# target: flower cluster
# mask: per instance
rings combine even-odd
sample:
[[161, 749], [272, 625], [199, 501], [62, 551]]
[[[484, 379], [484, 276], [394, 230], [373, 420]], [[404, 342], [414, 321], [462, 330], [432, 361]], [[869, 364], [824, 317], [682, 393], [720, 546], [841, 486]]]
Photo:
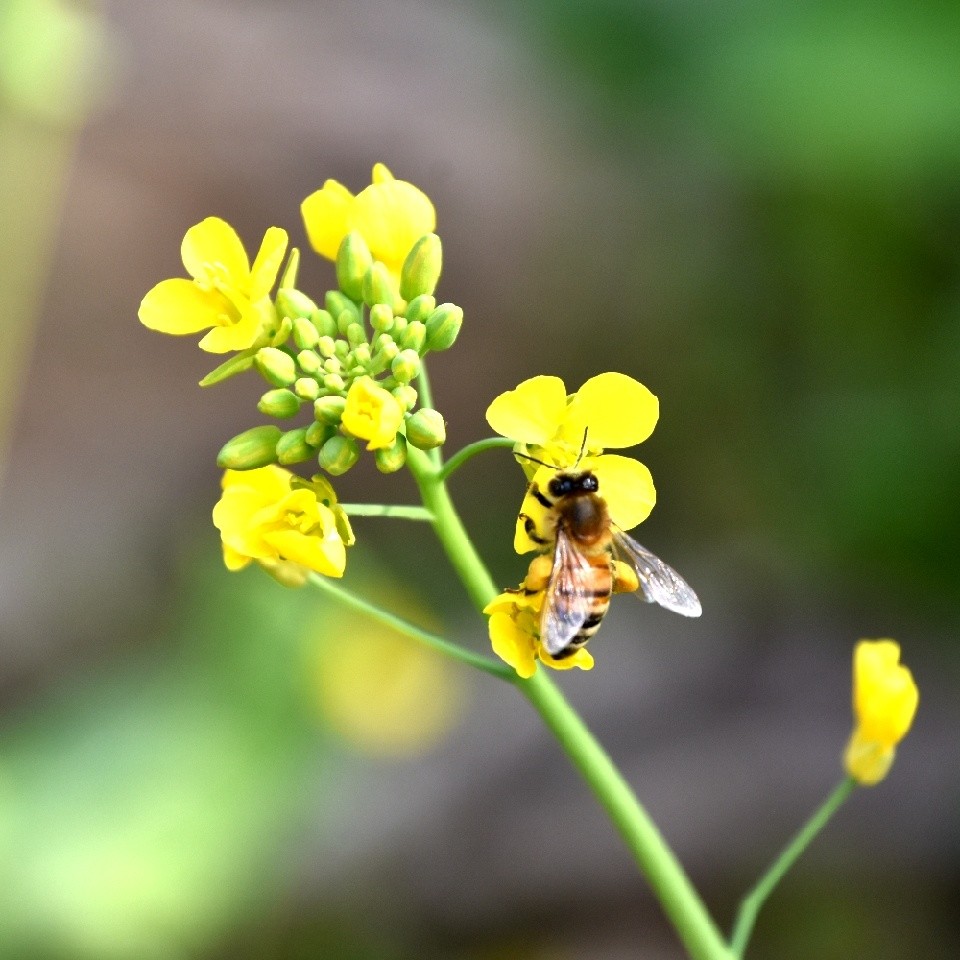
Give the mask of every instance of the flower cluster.
[[[356, 464], [365, 445], [382, 473], [392, 473], [405, 465], [409, 445], [426, 451], [445, 443], [445, 420], [438, 411], [422, 404], [421, 363], [426, 353], [452, 347], [462, 325], [463, 311], [453, 303], [437, 304], [434, 293], [442, 268], [442, 252], [433, 204], [415, 185], [394, 178], [384, 165], [374, 166], [371, 184], [355, 196], [337, 181], [328, 181], [301, 204], [309, 242], [321, 256], [336, 262], [337, 288], [326, 291], [322, 307], [296, 287], [300, 253], [293, 248], [281, 273], [288, 243], [287, 232], [275, 226], [268, 229], [252, 266], [238, 234], [223, 220], [210, 217], [188, 230], [180, 249], [188, 277], [164, 280], [147, 293], [138, 312], [142, 323], [153, 330], [180, 335], [208, 330], [199, 345], [208, 352], [233, 354], [200, 382], [207, 387], [254, 368], [269, 385], [257, 404], [260, 414], [283, 423], [255, 426], [230, 439], [219, 452], [217, 464], [226, 470], [224, 498], [218, 506], [217, 523], [223, 533], [226, 564], [235, 569], [238, 554], [269, 567], [294, 556], [272, 554], [254, 532], [240, 547], [226, 533], [238, 527], [219, 521], [237, 514], [233, 473], [314, 461], [327, 475], [340, 476]], [[343, 573], [324, 539], [325, 573]], [[308, 524], [311, 538], [326, 537], [332, 528], [325, 522]], [[298, 500], [311, 495], [309, 486], [296, 490]], [[318, 571], [324, 565], [315, 562], [295, 561]], [[290, 423], [307, 413], [301, 424]]]

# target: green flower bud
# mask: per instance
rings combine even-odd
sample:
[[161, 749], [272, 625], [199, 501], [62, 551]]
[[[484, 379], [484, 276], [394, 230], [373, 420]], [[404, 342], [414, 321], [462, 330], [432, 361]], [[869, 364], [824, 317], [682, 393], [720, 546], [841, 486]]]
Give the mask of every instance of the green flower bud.
[[409, 303], [405, 312], [405, 316], [410, 322], [417, 321], [425, 322], [436, 307], [436, 301], [433, 296], [424, 294], [413, 299]]
[[334, 427], [329, 424], [316, 421], [306, 428], [305, 439], [308, 444], [316, 450], [323, 445], [325, 441], [333, 435], [334, 431]]
[[419, 296], [433, 294], [439, 279], [442, 267], [442, 247], [440, 238], [434, 233], [427, 233], [416, 242], [404, 261], [401, 272], [400, 293], [404, 299], [411, 300]]
[[296, 361], [301, 371], [309, 376], [315, 376], [322, 371], [324, 362], [318, 354], [312, 350], [302, 350], [297, 356]]
[[322, 337], [334, 337], [338, 333], [336, 322], [330, 312], [324, 309], [318, 309], [311, 315], [310, 320]]
[[321, 336], [316, 347], [317, 352], [324, 358], [329, 358], [334, 356], [336, 352], [336, 342], [331, 336]]
[[363, 280], [374, 260], [367, 244], [359, 232], [351, 232], [346, 235], [340, 245], [336, 259], [336, 272], [339, 285], [342, 291], [353, 300], [358, 301], [362, 298]]
[[444, 443], [446, 438], [445, 422], [442, 416], [438, 411], [428, 408], [422, 408], [408, 418], [406, 422], [406, 435], [409, 442], [420, 449], [427, 450], [437, 447]]
[[311, 401], [315, 400], [319, 395], [320, 388], [317, 380], [311, 377], [304, 377], [296, 380], [294, 386], [294, 392], [301, 400]]
[[392, 327], [394, 320], [392, 308], [388, 304], [378, 303], [371, 307], [369, 315], [370, 324], [374, 331], [383, 332], [389, 331]]
[[337, 339], [334, 344], [335, 348], [335, 356], [341, 360], [345, 360], [349, 353], [350, 349], [349, 344], [344, 340]]
[[397, 354], [391, 364], [391, 372], [394, 378], [402, 384], [407, 383], [419, 375], [421, 366], [420, 357], [416, 350], [406, 349]]
[[293, 322], [293, 340], [297, 347], [301, 350], [311, 349], [315, 347], [320, 338], [320, 334], [316, 327], [307, 317], [296, 317]]
[[345, 398], [338, 396], [325, 396], [317, 399], [314, 403], [314, 416], [316, 421], [331, 425], [335, 425], [339, 424], [346, 404]]
[[256, 348], [243, 351], [230, 358], [206, 375], [198, 384], [202, 387], [208, 387], [221, 382], [239, 373], [244, 372], [253, 366]]
[[319, 465], [330, 474], [336, 476], [343, 474], [356, 463], [360, 455], [360, 449], [355, 439], [338, 434], [325, 441], [319, 453], [318, 458]]
[[275, 300], [277, 311], [281, 317], [288, 317], [293, 320], [299, 317], [307, 318], [318, 309], [317, 304], [305, 294], [293, 287], [278, 289]]
[[289, 465], [303, 462], [313, 457], [316, 449], [308, 443], [306, 437], [309, 428], [298, 428], [284, 433], [278, 442], [276, 449], [278, 462], [283, 465]]
[[400, 345], [405, 348], [411, 348], [419, 354], [422, 350], [426, 339], [426, 328], [423, 322], [419, 321], [410, 321], [398, 340]]
[[428, 350], [439, 351], [448, 349], [457, 339], [463, 320], [463, 309], [453, 303], [445, 303], [436, 308], [426, 322], [426, 346]]
[[338, 357], [334, 356], [327, 359], [323, 362], [323, 373], [341, 373], [343, 368], [343, 363]]
[[323, 384], [326, 389], [332, 392], [337, 392], [345, 390], [345, 381], [340, 374], [330, 374], [326, 374], [323, 378]]
[[360, 322], [360, 314], [356, 304], [348, 297], [339, 291], [328, 291], [325, 295], [325, 306], [331, 317], [337, 320], [338, 329], [340, 325], [340, 315], [346, 312], [351, 315], [349, 322]]
[[377, 353], [382, 355], [388, 363], [401, 351], [396, 342], [388, 332], [381, 335], [380, 341], [377, 345]]
[[296, 364], [291, 356], [278, 348], [270, 347], [264, 347], [259, 350], [255, 357], [255, 364], [258, 370], [267, 382], [279, 387], [291, 385], [297, 377]]
[[371, 358], [370, 346], [364, 342], [356, 346], [353, 351], [353, 357], [357, 365], [365, 368], [370, 364]]
[[353, 349], [361, 344], [366, 342], [366, 338], [363, 326], [359, 323], [351, 323], [347, 328], [345, 332], [348, 342]]
[[363, 283], [363, 300], [370, 306], [378, 304], [386, 304], [394, 307], [395, 297], [389, 272], [384, 264], [377, 260], [366, 272]]
[[274, 347], [279, 347], [286, 343], [290, 336], [292, 329], [292, 320], [288, 317], [283, 317], [278, 320], [277, 325], [267, 332], [269, 339], [267, 345]]
[[391, 331], [391, 335], [397, 342], [409, 324], [409, 320], [403, 316], [396, 316]]
[[396, 400], [398, 401], [405, 412], [413, 409], [416, 405], [418, 397], [417, 390], [405, 384], [395, 387], [390, 391]]
[[397, 471], [405, 465], [407, 456], [406, 441], [402, 435], [398, 434], [390, 447], [382, 448], [375, 450], [375, 460], [377, 469], [384, 474], [389, 474]]
[[289, 389], [282, 388], [268, 391], [261, 397], [258, 403], [258, 410], [266, 415], [282, 419], [288, 419], [296, 415], [299, 411], [301, 403], [300, 399]]
[[277, 459], [276, 446], [283, 432], [275, 425], [265, 425], [252, 428], [230, 439], [221, 449], [217, 457], [217, 465], [223, 469], [244, 470], [255, 469], [275, 463]]

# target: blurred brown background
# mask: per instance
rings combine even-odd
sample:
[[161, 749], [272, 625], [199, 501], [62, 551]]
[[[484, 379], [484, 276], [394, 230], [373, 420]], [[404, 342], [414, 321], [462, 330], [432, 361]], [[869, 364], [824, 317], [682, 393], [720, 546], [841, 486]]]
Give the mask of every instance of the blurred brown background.
[[[636, 535], [696, 585], [706, 613], [694, 623], [620, 600], [595, 641], [596, 670], [559, 680], [624, 770], [726, 926], [739, 897], [835, 782], [849, 725], [849, 658], [857, 637], [898, 637], [921, 688], [921, 710], [887, 783], [855, 795], [763, 911], [750, 957], [956, 958], [958, 950], [957, 616], [960, 520], [960, 9], [951, 4], [627, 2], [311, 2], [1, 0], [0, 18], [0, 292], [3, 482], [0, 509], [0, 957], [63, 960], [523, 958], [546, 960], [680, 957], [681, 950], [610, 826], [521, 698], [487, 678], [433, 661], [311, 596], [286, 592], [255, 571], [228, 577], [208, 514], [219, 492], [214, 456], [225, 439], [258, 421], [253, 377], [201, 392], [195, 382], [218, 362], [184, 340], [152, 335], [135, 321], [140, 298], [157, 280], [180, 274], [179, 243], [186, 228], [208, 215], [224, 216], [254, 250], [266, 226], [283, 225], [303, 248], [298, 203], [329, 176], [360, 190], [377, 160], [425, 190], [437, 206], [446, 264], [439, 293], [467, 311], [461, 340], [430, 369], [453, 449], [489, 433], [482, 414], [491, 397], [536, 373], [560, 374], [571, 388], [603, 369], [633, 374], [661, 397], [662, 423], [638, 454], [655, 474], [660, 503]], [[362, 519], [346, 583], [483, 650], [486, 635], [423, 529]], [[452, 482], [463, 515], [500, 582], [517, 582], [524, 565], [509, 549], [523, 478], [505, 455], [488, 453]], [[412, 498], [411, 487], [362, 465], [337, 486], [346, 500]], [[332, 283], [330, 266], [307, 254], [300, 285], [319, 296]]]

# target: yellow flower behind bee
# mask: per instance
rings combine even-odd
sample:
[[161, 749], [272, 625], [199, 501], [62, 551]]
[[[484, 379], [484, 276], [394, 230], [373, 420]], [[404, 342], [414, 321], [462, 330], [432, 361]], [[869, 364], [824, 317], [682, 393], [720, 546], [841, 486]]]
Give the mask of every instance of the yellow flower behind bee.
[[188, 230], [181, 245], [182, 261], [192, 279], [174, 278], [162, 281], [151, 289], [140, 303], [139, 319], [148, 328], [169, 334], [184, 335], [210, 329], [200, 342], [200, 348], [213, 353], [244, 350], [254, 345], [275, 320], [275, 308], [269, 296], [287, 248], [287, 233], [280, 228], [272, 227], [267, 230], [252, 268], [240, 239], [231, 226], [220, 218], [209, 217]]
[[302, 586], [310, 571], [341, 578], [345, 569], [346, 549], [354, 540], [348, 521], [328, 482], [320, 478], [309, 484], [279, 466], [267, 466], [245, 471], [226, 470], [222, 481], [223, 493], [213, 510], [213, 523], [221, 532], [224, 560], [228, 570], [237, 571], [255, 561], [280, 582], [290, 586]]
[[884, 778], [892, 765], [896, 746], [910, 729], [919, 701], [918, 690], [909, 669], [899, 663], [900, 647], [895, 641], [888, 639], [860, 641], [855, 648], [853, 666], [853, 707], [856, 725], [846, 750], [844, 760], [847, 773], [862, 785], [873, 785]]
[[571, 655], [561, 659], [553, 658], [541, 644], [539, 634], [539, 622], [545, 589], [527, 595], [523, 583], [517, 591], [508, 590], [502, 593], [485, 607], [484, 612], [489, 615], [488, 630], [494, 652], [517, 672], [521, 678], [528, 679], [535, 673], [537, 660], [554, 669], [563, 670], [578, 668], [589, 671], [594, 665], [594, 659], [587, 649], [581, 648]]
[[301, 209], [308, 238], [315, 251], [327, 259], [335, 261], [341, 242], [350, 232], [357, 232], [362, 236], [375, 260], [383, 263], [398, 285], [404, 259], [421, 237], [434, 231], [436, 224], [436, 214], [432, 203], [422, 191], [408, 182], [395, 179], [385, 165], [378, 163], [373, 167], [371, 184], [355, 196], [338, 181], [330, 180], [303, 201]]
[[355, 380], [349, 388], [341, 420], [343, 427], [356, 438], [368, 441], [367, 450], [387, 448], [393, 444], [403, 420], [403, 409], [393, 395], [375, 382], [372, 378], [364, 376]]
[[[635, 445], [650, 437], [659, 415], [657, 398], [641, 383], [623, 374], [610, 371], [587, 380], [575, 394], [568, 396], [561, 378], [541, 375], [522, 382], [518, 387], [495, 398], [486, 411], [487, 421], [496, 432], [515, 441], [527, 478], [544, 490], [556, 470], [574, 466], [594, 473], [613, 522], [622, 529], [628, 531], [648, 517], [657, 499], [651, 474], [643, 464], [631, 458], [603, 453], [604, 448], [620, 448]], [[519, 513], [532, 519], [537, 529], [541, 529], [546, 509], [529, 491]], [[517, 519], [514, 547], [519, 554], [539, 548], [528, 535], [523, 520]], [[550, 465], [541, 467], [523, 458], [523, 454]]]

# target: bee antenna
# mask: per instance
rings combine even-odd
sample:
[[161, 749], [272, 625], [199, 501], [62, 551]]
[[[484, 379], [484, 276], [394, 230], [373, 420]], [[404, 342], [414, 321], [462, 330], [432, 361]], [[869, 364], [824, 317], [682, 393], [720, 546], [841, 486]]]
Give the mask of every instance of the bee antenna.
[[555, 464], [549, 464], [525, 454], [515, 451], [514, 452], [514, 456], [530, 461], [538, 465], [554, 469], [557, 469]]
[[583, 457], [586, 447], [588, 431], [588, 427], [584, 429], [583, 439], [579, 453], [576, 461], [574, 467], [578, 466]]

